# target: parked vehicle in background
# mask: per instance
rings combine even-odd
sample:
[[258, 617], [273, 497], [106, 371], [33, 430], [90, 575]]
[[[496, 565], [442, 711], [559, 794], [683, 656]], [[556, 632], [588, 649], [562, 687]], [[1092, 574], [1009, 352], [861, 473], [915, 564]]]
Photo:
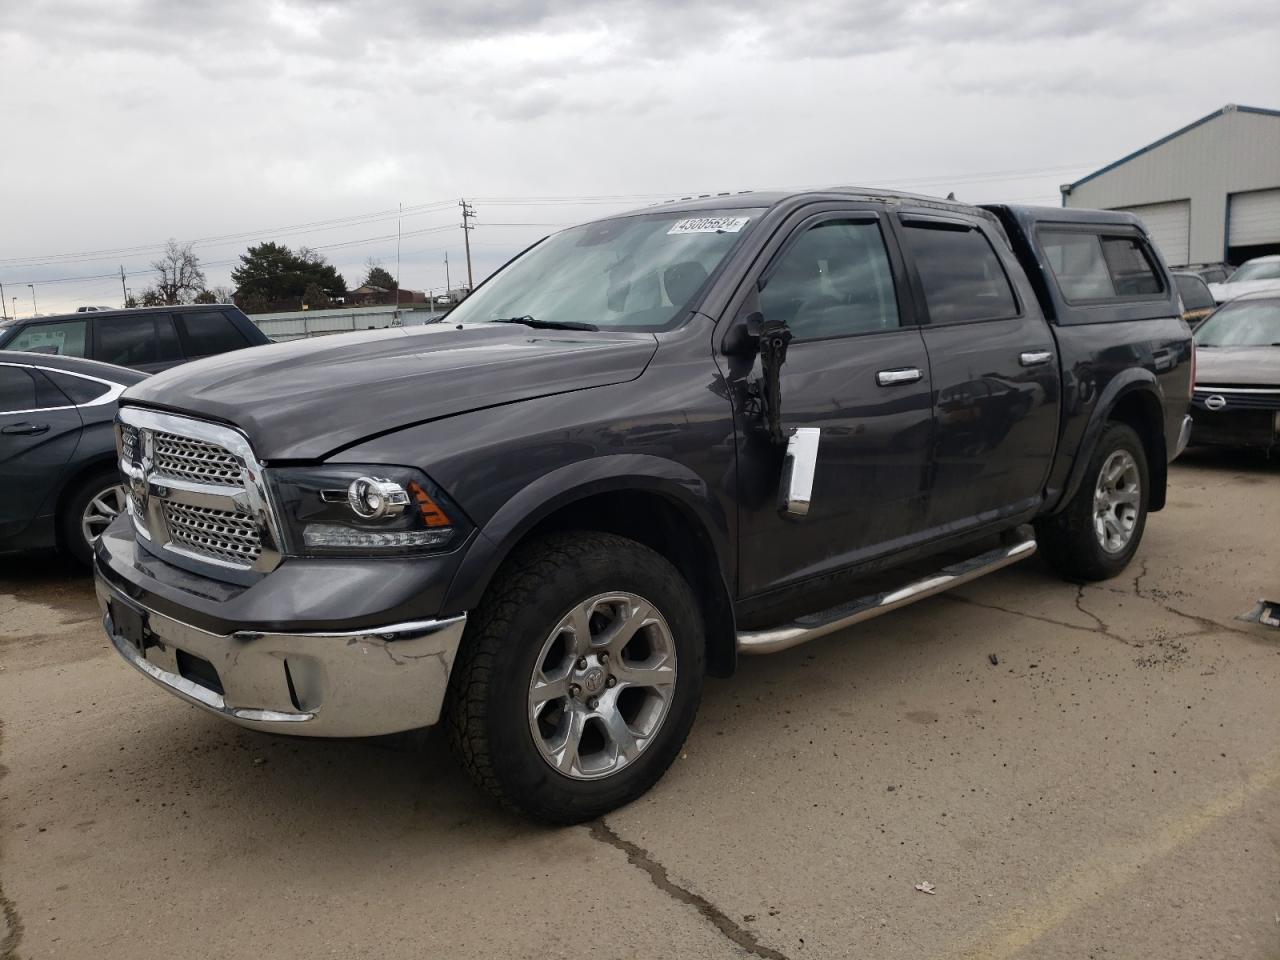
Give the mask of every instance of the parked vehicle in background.
[[960, 204], [913, 196], [840, 189], [793, 194], [740, 194], [660, 206], [560, 231], [517, 257], [434, 325], [338, 336], [218, 357], [159, 375], [129, 391], [119, 415], [120, 468], [134, 497], [96, 545], [97, 588], [109, 637], [123, 659], [177, 696], [250, 729], [315, 736], [366, 736], [447, 722], [459, 755], [476, 782], [513, 808], [556, 822], [588, 820], [642, 795], [677, 757], [698, 708], [704, 676], [732, 674], [738, 654], [770, 653], [830, 633], [1043, 551], [1051, 564], [1072, 581], [1112, 578], [1135, 556], [1149, 513], [1165, 506], [1166, 466], [1186, 441], [1193, 352], [1172, 280], [1136, 216], [1118, 212]]
[[113, 310], [114, 308], [107, 306], [80, 306], [75, 312], [79, 313], [94, 312], [100, 312]]
[[60, 549], [87, 565], [91, 558], [91, 543], [123, 508], [125, 495], [116, 464], [113, 424], [121, 391], [147, 376], [140, 372], [75, 358], [0, 351], [0, 554], [51, 548]]
[[1194, 443], [1257, 448], [1269, 452], [1280, 439], [1280, 289], [1272, 293], [1256, 293], [1232, 300], [1213, 313], [1196, 331], [1197, 371], [1192, 410], [1193, 424], [1192, 439]]
[[271, 342], [237, 307], [230, 305], [190, 305], [71, 313], [0, 323], [0, 349], [85, 358], [155, 373], [190, 360]]
[[1210, 315], [1217, 305], [1213, 296], [1204, 280], [1198, 274], [1187, 272], [1176, 272], [1172, 274], [1183, 305], [1183, 318], [1193, 329], [1208, 316]]
[[1208, 284], [1220, 283], [1225, 281], [1230, 276], [1234, 269], [1230, 264], [1223, 262], [1217, 263], [1188, 265], [1179, 269], [1185, 272], [1194, 273]]
[[1224, 283], [1210, 285], [1210, 289], [1218, 303], [1223, 303], [1249, 293], [1280, 290], [1280, 255], [1269, 255], [1248, 260], [1234, 271]]

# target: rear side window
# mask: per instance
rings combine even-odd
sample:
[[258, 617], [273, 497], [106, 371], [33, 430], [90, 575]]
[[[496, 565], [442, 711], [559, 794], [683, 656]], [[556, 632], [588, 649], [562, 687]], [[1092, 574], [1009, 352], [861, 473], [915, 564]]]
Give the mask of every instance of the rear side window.
[[1135, 237], [1107, 236], [1080, 230], [1044, 230], [1039, 233], [1040, 246], [1063, 297], [1069, 302], [1093, 302], [1157, 296], [1164, 292], [1164, 286], [1154, 262], [1143, 241]]
[[32, 324], [22, 329], [11, 342], [4, 345], [4, 349], [18, 351], [85, 358], [86, 320], [72, 320], [53, 323]]
[[1164, 287], [1158, 272], [1143, 243], [1135, 238], [1127, 237], [1102, 237], [1102, 247], [1118, 295], [1124, 297], [1162, 294]]
[[1018, 316], [1017, 302], [1001, 263], [986, 236], [977, 229], [942, 229], [909, 225], [904, 233], [922, 285], [931, 324], [939, 324], [1007, 318]]
[[1214, 307], [1216, 302], [1205, 283], [1197, 277], [1186, 275], [1175, 275], [1175, 282], [1186, 310], [1194, 310]]
[[24, 368], [9, 366], [0, 366], [0, 413], [30, 410], [36, 407], [35, 383], [29, 373]]
[[112, 389], [110, 384], [99, 381], [52, 371], [46, 370], [45, 375], [75, 404], [85, 404], [105, 394]]
[[219, 310], [179, 315], [178, 320], [188, 357], [193, 359], [222, 353], [248, 346], [248, 341], [227, 316]]
[[158, 361], [162, 362], [175, 361], [182, 361], [184, 358], [172, 316], [168, 314], [155, 314], [155, 320], [157, 339]]
[[95, 342], [93, 358], [103, 362], [124, 366], [132, 366], [155, 362], [156, 356], [156, 341], [154, 321], [151, 314], [115, 316], [103, 312], [94, 319]]

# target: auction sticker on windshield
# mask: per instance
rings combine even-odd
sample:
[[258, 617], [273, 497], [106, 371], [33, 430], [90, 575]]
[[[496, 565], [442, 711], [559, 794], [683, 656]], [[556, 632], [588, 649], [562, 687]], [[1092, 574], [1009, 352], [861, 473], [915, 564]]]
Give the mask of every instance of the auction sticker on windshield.
[[700, 233], [737, 233], [749, 222], [750, 217], [707, 217], [681, 220], [676, 223], [667, 231], [667, 235], [676, 235]]

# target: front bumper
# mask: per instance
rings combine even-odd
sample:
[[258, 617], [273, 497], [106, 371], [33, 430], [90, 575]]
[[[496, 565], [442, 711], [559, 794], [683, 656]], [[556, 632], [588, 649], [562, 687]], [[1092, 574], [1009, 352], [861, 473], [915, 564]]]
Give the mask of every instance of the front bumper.
[[1280, 412], [1268, 409], [1230, 409], [1211, 411], [1193, 405], [1192, 414], [1194, 423], [1190, 439], [1198, 444], [1235, 447], [1268, 449], [1280, 443]]
[[343, 632], [263, 632], [240, 630], [227, 634], [211, 633], [141, 605], [104, 579], [101, 570], [95, 569], [95, 585], [106, 631], [117, 651], [127, 662], [178, 697], [242, 726], [277, 733], [325, 737], [356, 737], [386, 734], [433, 725], [439, 718], [453, 662], [465, 627], [466, 615]]

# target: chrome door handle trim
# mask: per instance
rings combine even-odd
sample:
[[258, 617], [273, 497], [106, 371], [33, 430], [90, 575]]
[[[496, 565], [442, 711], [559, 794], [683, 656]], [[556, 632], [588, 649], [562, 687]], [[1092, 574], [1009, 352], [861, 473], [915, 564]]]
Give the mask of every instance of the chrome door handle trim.
[[917, 368], [900, 368], [880, 371], [875, 375], [879, 386], [888, 386], [913, 383], [920, 381], [923, 377], [922, 371]]
[[1053, 355], [1051, 351], [1029, 351], [1020, 353], [1020, 363], [1024, 366], [1033, 366], [1043, 364], [1048, 362], [1052, 359]]

